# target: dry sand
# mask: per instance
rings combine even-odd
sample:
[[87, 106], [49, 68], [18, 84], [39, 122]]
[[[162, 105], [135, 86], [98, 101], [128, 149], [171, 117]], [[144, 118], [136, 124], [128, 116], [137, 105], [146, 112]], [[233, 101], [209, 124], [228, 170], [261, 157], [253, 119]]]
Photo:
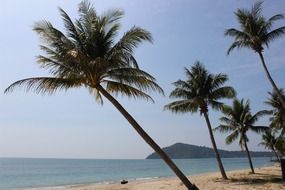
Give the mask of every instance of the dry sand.
[[[276, 165], [271, 167], [256, 168], [256, 174], [250, 174], [250, 170], [241, 170], [226, 172], [230, 180], [222, 180], [219, 173], [209, 173], [200, 175], [190, 176], [189, 175], [189, 179], [198, 186], [200, 190], [285, 190], [285, 182], [282, 181], [281, 176], [281, 171], [280, 166]], [[63, 188], [65, 190], [187, 190], [177, 178], [160, 178], [160, 179], [141, 181], [133, 181], [128, 183], [124, 185], [119, 184], [106, 184], [104, 185], [94, 184], [78, 186], [71, 186]]]

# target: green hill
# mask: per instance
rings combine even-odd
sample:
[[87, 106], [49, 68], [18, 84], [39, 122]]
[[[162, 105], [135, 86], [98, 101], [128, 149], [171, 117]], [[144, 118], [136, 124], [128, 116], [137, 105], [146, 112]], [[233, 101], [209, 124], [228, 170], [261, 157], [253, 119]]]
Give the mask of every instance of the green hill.
[[[189, 145], [191, 144], [176, 143], [176, 144], [163, 148], [163, 149], [166, 153], [168, 155], [173, 159], [178, 159], [197, 158], [213, 158], [215, 157], [213, 149], [208, 147], [203, 146]], [[246, 157], [246, 153], [242, 151], [231, 151], [221, 150], [219, 149], [220, 156], [225, 158], [242, 157]], [[251, 151], [250, 153], [252, 157], [273, 157], [273, 153], [272, 152], [264, 151]], [[157, 159], [161, 158], [155, 153], [153, 153], [146, 157], [146, 159]]]

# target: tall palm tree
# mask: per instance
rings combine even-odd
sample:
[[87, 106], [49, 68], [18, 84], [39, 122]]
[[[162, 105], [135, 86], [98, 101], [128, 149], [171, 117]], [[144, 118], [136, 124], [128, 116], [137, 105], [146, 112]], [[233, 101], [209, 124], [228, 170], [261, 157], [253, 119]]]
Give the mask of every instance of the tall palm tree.
[[275, 149], [275, 147], [277, 140], [273, 132], [273, 130], [266, 130], [265, 133], [262, 134], [262, 142], [259, 144], [262, 145], [266, 148], [272, 150], [272, 151], [275, 155], [278, 161], [280, 162], [280, 159]]
[[[269, 111], [271, 111], [273, 115], [270, 118], [271, 124], [270, 126], [275, 129], [280, 130], [282, 134], [285, 134], [285, 110], [279, 98], [278, 99], [278, 95], [275, 91], [271, 92], [273, 93], [269, 92], [268, 93], [270, 97], [269, 97], [265, 103], [273, 108]], [[284, 90], [283, 89], [279, 89], [280, 92], [283, 98], [285, 98]]]
[[179, 80], [174, 83], [175, 89], [170, 93], [170, 98], [179, 99], [165, 106], [165, 109], [169, 110], [175, 113], [188, 113], [186, 112], [194, 113], [199, 110], [201, 115], [203, 115], [206, 121], [209, 133], [213, 148], [215, 153], [219, 168], [223, 178], [227, 180], [227, 177], [220, 157], [213, 134], [208, 112], [209, 106], [216, 110], [220, 110], [223, 104], [219, 100], [223, 98], [233, 98], [235, 95], [235, 91], [232, 87], [228, 86], [223, 86], [228, 79], [227, 75], [223, 74], [219, 74], [215, 75], [209, 73], [201, 63], [197, 61], [189, 70], [185, 67], [186, 77], [186, 81]]
[[95, 96], [98, 103], [103, 104], [103, 97], [110, 101], [127, 120], [138, 133], [161, 157], [182, 181], [188, 189], [198, 189], [195, 185], [194, 186], [163, 151], [143, 129], [137, 122], [113, 96], [119, 94], [135, 98], [141, 98], [153, 101], [147, 92], [152, 91], [157, 91], [163, 94], [163, 90], [156, 82], [155, 78], [146, 72], [140, 69], [134, 55], [135, 48], [144, 41], [152, 42], [152, 37], [149, 32], [139, 27], [133, 27], [129, 30], [117, 41], [115, 40], [121, 26], [119, 22], [123, 15], [123, 12], [119, 10], [111, 10], [102, 15], [98, 15], [91, 3], [87, 1], [82, 1], [79, 5], [79, 18], [73, 22], [66, 12], [62, 8], [60, 11], [64, 24], [66, 34], [57, 29], [49, 21], [41, 21], [35, 24], [34, 29], [39, 35], [43, 41], [41, 48], [45, 55], [38, 56], [37, 60], [41, 67], [49, 70], [53, 77], [36, 77], [20, 80], [15, 82], [8, 87], [5, 92], [11, 91], [16, 87], [26, 86], [27, 91], [31, 90], [36, 93], [48, 94], [52, 94], [59, 90], [66, 90], [70, 88], [84, 87], [88, 88], [91, 94]]
[[239, 136], [239, 144], [242, 150], [245, 149], [249, 162], [252, 173], [255, 173], [254, 170], [250, 154], [248, 148], [247, 143], [249, 140], [247, 134], [249, 130], [259, 133], [268, 129], [268, 127], [264, 126], [257, 126], [253, 125], [258, 121], [258, 119], [266, 114], [270, 113], [266, 110], [264, 110], [260, 111], [253, 115], [251, 114], [250, 105], [249, 101], [247, 101], [235, 99], [233, 102], [232, 106], [223, 105], [222, 111], [225, 116], [220, 118], [221, 122], [223, 122], [224, 123], [218, 126], [218, 127], [214, 129], [224, 133], [226, 132], [230, 132], [230, 135], [225, 139], [226, 144], [230, 144], [236, 140]]
[[267, 20], [261, 13], [262, 9], [262, 2], [258, 2], [254, 4], [251, 10], [243, 9], [238, 9], [235, 14], [240, 25], [240, 30], [233, 28], [225, 30], [225, 35], [233, 37], [235, 41], [231, 45], [227, 52], [228, 55], [233, 49], [247, 48], [251, 49], [258, 54], [261, 60], [261, 63], [265, 71], [266, 75], [270, 82], [274, 90], [278, 95], [284, 109], [285, 109], [285, 100], [279, 90], [277, 86], [271, 76], [265, 63], [263, 55], [264, 46], [269, 47], [269, 43], [278, 38], [282, 37], [285, 33], [285, 26], [284, 26], [271, 30], [275, 22], [281, 19], [285, 19], [283, 14], [277, 14], [273, 16]]

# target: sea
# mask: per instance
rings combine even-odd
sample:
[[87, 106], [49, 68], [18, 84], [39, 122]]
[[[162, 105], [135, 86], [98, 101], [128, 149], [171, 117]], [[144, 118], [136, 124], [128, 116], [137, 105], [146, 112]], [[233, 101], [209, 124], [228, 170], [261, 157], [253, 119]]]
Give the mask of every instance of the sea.
[[[123, 179], [130, 180], [142, 180], [174, 176], [174, 174], [162, 160], [158, 159], [75, 159], [55, 159], [21, 158], [0, 158], [0, 190], [13, 190], [34, 189], [42, 187], [49, 187], [86, 184], [95, 183], [116, 183]], [[174, 159], [174, 161], [183, 172], [187, 175], [199, 174], [218, 171], [216, 160], [213, 157], [208, 159]], [[249, 166], [247, 158], [223, 158], [223, 163], [226, 170], [235, 170], [249, 168]], [[272, 165], [271, 158], [264, 157], [260, 158], [253, 158], [253, 163], [256, 168], [259, 167], [268, 166]]]

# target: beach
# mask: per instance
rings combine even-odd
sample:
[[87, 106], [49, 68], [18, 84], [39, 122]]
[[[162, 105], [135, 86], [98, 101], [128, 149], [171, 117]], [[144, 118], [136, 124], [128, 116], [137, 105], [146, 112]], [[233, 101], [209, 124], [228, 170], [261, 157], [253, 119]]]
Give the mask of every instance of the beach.
[[[218, 172], [213, 173], [209, 173], [198, 175], [192, 175], [188, 178], [201, 189], [206, 190], [242, 190], [246, 189], [261, 190], [285, 190], [285, 182], [282, 181], [281, 176], [281, 168], [277, 165], [273, 166], [267, 167], [256, 168], [256, 174], [250, 174], [250, 170], [248, 169], [231, 171], [227, 172], [229, 180], [222, 180]], [[177, 178], [172, 177], [170, 178], [161, 178], [157, 179], [136, 181], [132, 181], [127, 184], [123, 185], [119, 183], [107, 184], [95, 184], [81, 185], [60, 187], [60, 189], [69, 190], [163, 190], [185, 190], [186, 188], [182, 184]]]

